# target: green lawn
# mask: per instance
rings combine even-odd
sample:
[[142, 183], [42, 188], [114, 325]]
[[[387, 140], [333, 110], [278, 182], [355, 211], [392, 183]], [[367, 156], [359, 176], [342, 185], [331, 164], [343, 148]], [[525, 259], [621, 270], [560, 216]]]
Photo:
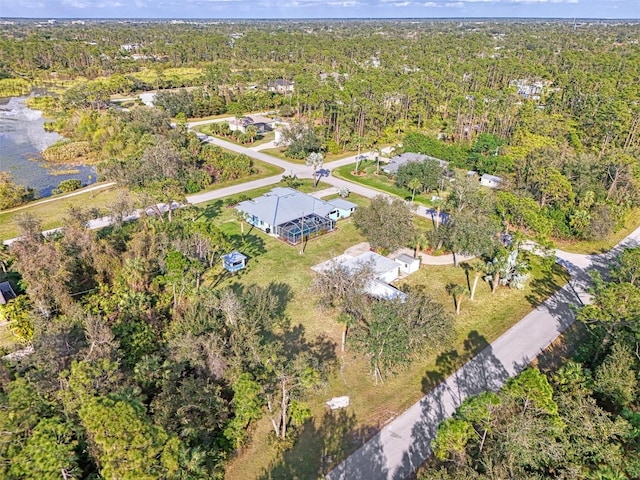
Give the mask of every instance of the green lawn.
[[[356, 183], [388, 193], [410, 201], [412, 196], [410, 190], [396, 186], [393, 180], [382, 173], [376, 175], [377, 165], [374, 160], [366, 160], [359, 163], [359, 173], [366, 173], [366, 175], [354, 175], [355, 168], [355, 164], [346, 165], [332, 170], [332, 174], [336, 177]], [[426, 193], [424, 194], [416, 194], [414, 202], [428, 207], [432, 206], [431, 198], [435, 193]]]
[[[467, 300], [462, 305], [461, 314], [455, 318], [456, 337], [446, 356], [438, 358], [442, 352], [428, 352], [408, 368], [378, 387], [374, 386], [370, 378], [367, 361], [349, 350], [344, 357], [338, 356], [333, 373], [322, 390], [308, 400], [315, 417], [303, 427], [298, 440], [292, 449], [284, 453], [271, 443], [268, 422], [264, 421], [257, 425], [251, 444], [229, 463], [225, 478], [231, 479], [262, 478], [316, 478], [358, 446], [361, 441], [419, 399], [434, 381], [446, 376], [513, 325], [567, 281], [565, 274], [558, 266], [552, 277], [542, 272], [538, 257], [532, 257], [532, 279], [528, 287], [521, 291], [501, 288], [494, 294], [490, 293], [489, 284], [479, 283], [474, 303]], [[335, 313], [319, 310], [310, 287], [313, 277], [310, 267], [341, 253], [347, 248], [364, 240], [350, 220], [338, 221], [338, 231], [309, 242], [302, 256], [298, 247], [293, 247], [272, 238], [255, 229], [246, 234], [244, 250], [250, 257], [247, 269], [241, 274], [225, 279], [222, 284], [255, 282], [264, 286], [272, 281], [282, 282], [290, 289], [291, 298], [286, 311], [293, 326], [298, 325], [309, 340], [320, 337], [339, 345], [341, 328], [335, 320]], [[399, 288], [414, 287], [425, 289], [441, 302], [453, 315], [454, 307], [451, 297], [446, 292], [446, 284], [453, 283], [467, 285], [463, 268], [450, 266], [438, 267], [424, 266], [421, 270], [398, 283]], [[350, 394], [351, 404], [348, 410], [336, 415], [327, 414], [324, 403], [328, 398]], [[239, 240], [240, 228], [232, 212], [224, 211], [214, 218], [226, 232]], [[369, 200], [353, 195], [349, 199], [365, 206]], [[430, 228], [430, 221], [420, 223], [421, 228]], [[322, 456], [331, 454], [331, 462]]]
[[4, 212], [0, 212], [0, 240], [12, 238], [18, 235], [18, 231], [17, 220], [20, 215], [27, 213], [36, 217], [42, 220], [42, 228], [46, 230], [59, 227], [69, 207], [103, 210], [108, 204], [113, 202], [125, 193], [126, 189], [115, 187], [109, 187], [104, 189], [93, 191], [67, 198], [60, 198], [59, 200], [45, 203], [40, 203], [36, 202], [28, 205], [22, 208]]
[[[305, 164], [307, 160], [303, 159], [295, 159], [288, 157], [284, 154], [285, 148], [281, 147], [266, 149], [262, 150], [263, 154], [264, 153], [289, 162], [297, 164]], [[351, 156], [356, 155], [357, 152], [350, 151], [346, 151], [338, 154], [326, 154], [323, 161], [325, 164]]]
[[[97, 209], [103, 212], [107, 205], [113, 202], [127, 191], [125, 188], [109, 187], [104, 189], [90, 192], [65, 199], [62, 194], [50, 197], [44, 200], [59, 198], [57, 201], [45, 202], [34, 202], [25, 206], [24, 208], [14, 209], [0, 213], [0, 241], [18, 236], [18, 229], [16, 220], [21, 214], [28, 213], [42, 220], [44, 230], [60, 227], [69, 207], [88, 209]], [[253, 160], [256, 173], [248, 177], [213, 184], [202, 192], [206, 192], [244, 183], [281, 174], [284, 169], [258, 160]], [[326, 184], [320, 182], [317, 189], [328, 188]], [[304, 184], [302, 188], [314, 189], [311, 185]], [[264, 192], [268, 191], [273, 187], [269, 187]]]
[[607, 252], [610, 250], [627, 236], [640, 226], [640, 208], [635, 208], [628, 213], [623, 228], [604, 239], [589, 241], [575, 241], [555, 240], [558, 248], [570, 252], [584, 254], [598, 254]]

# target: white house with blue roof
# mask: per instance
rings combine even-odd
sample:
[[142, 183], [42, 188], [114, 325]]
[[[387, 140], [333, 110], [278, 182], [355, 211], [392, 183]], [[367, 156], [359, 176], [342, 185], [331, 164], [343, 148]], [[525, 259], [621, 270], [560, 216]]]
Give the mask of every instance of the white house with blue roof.
[[358, 205], [343, 199], [336, 199], [328, 201], [322, 200], [288, 187], [276, 187], [266, 194], [259, 197], [241, 202], [235, 208], [244, 214], [247, 222], [268, 234], [276, 236], [293, 245], [297, 244], [306, 239], [317, 236], [335, 229], [335, 224], [338, 219], [349, 217]]

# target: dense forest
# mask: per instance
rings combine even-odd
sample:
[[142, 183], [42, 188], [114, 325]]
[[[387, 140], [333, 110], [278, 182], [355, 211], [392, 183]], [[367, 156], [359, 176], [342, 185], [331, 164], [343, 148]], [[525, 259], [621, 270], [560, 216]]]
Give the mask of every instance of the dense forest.
[[[20, 220], [20, 239], [0, 252], [1, 280], [10, 279], [19, 295], [0, 310], [15, 338], [32, 353], [0, 365], [0, 478], [222, 478], [227, 462], [249, 445], [258, 426], [266, 424], [279, 451], [289, 449], [312, 413], [307, 401], [337, 370], [338, 344], [321, 337], [311, 338], [286, 314], [293, 287], [273, 278], [265, 284], [225, 281], [219, 259], [234, 248], [246, 247], [243, 217], [226, 220], [241, 227], [241, 236], [213, 223], [218, 207], [149, 211], [136, 223], [123, 222], [135, 207], [184, 202], [185, 196], [222, 181], [242, 179], [256, 171], [252, 159], [205, 144], [185, 126], [188, 117], [268, 111], [291, 122], [286, 156], [301, 160], [319, 152], [326, 155], [393, 147], [395, 152], [424, 153], [449, 163], [445, 169], [436, 161], [405, 165], [392, 180], [411, 194], [433, 192], [432, 208], [447, 213], [448, 222], [417, 230], [408, 202], [375, 198], [355, 212], [356, 239], [366, 238], [379, 252], [428, 244], [434, 249], [480, 258], [464, 270], [475, 280], [470, 303], [481, 275], [495, 290], [524, 287], [532, 266], [511, 254], [529, 237], [548, 247], [553, 239], [601, 240], [623, 226], [640, 201], [640, 29], [634, 23], [353, 21], [349, 22], [87, 23], [83, 24], [18, 22], [0, 26], [0, 93], [15, 96], [43, 86], [46, 94], [28, 100], [52, 119], [46, 126], [68, 138], [44, 152], [49, 162], [95, 162], [102, 179], [115, 181], [138, 197], [124, 196], [106, 207], [114, 225], [97, 233], [86, 228], [92, 211], [72, 210], [59, 233], [43, 237], [39, 221], [25, 214]], [[638, 467], [638, 250], [624, 252], [609, 277], [594, 279], [593, 303], [578, 312], [589, 333], [574, 362], [547, 377], [531, 369], [500, 391], [470, 400], [441, 429], [427, 478], [637, 478]], [[325, 316], [342, 328], [342, 350], [351, 349], [368, 363], [372, 389], [430, 351], [444, 348], [454, 337], [455, 321], [438, 299], [419, 289], [412, 290], [406, 302], [374, 299], [363, 292], [371, 273], [364, 268], [356, 277], [338, 269], [317, 276], [306, 296], [319, 298]], [[30, 200], [32, 193], [0, 174], [0, 209]], [[139, 105], [113, 106], [111, 96], [159, 90], [156, 109]], [[470, 171], [501, 176], [501, 187], [495, 191], [481, 187]], [[449, 285], [459, 315], [465, 287]], [[293, 86], [289, 92], [271, 88], [278, 79]]]

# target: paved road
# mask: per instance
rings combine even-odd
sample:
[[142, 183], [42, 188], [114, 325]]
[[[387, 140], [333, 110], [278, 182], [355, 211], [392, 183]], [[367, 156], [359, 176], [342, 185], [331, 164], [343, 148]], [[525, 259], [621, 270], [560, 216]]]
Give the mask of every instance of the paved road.
[[[431, 445], [440, 422], [450, 417], [465, 398], [489, 390], [496, 391], [502, 387], [508, 378], [515, 376], [528, 366], [533, 359], [545, 349], [567, 328], [575, 321], [571, 306], [589, 302], [589, 296], [585, 291], [588, 286], [589, 278], [586, 271], [591, 268], [607, 268], [612, 257], [623, 247], [640, 245], [640, 227], [607, 254], [590, 256], [557, 251], [557, 261], [568, 267], [573, 279], [563, 288], [506, 332], [460, 369], [440, 383], [419, 401], [390, 423], [358, 450], [350, 456], [326, 476], [330, 480], [366, 479], [371, 480], [402, 480], [411, 475], [432, 454]], [[468, 338], [470, 342], [481, 342], [482, 338]]]

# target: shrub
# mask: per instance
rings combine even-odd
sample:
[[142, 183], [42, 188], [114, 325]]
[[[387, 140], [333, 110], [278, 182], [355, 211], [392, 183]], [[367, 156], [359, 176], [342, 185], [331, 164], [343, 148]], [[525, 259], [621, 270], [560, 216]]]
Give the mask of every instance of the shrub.
[[82, 182], [78, 179], [68, 179], [60, 182], [57, 188], [52, 192], [55, 194], [72, 192], [82, 187]]

